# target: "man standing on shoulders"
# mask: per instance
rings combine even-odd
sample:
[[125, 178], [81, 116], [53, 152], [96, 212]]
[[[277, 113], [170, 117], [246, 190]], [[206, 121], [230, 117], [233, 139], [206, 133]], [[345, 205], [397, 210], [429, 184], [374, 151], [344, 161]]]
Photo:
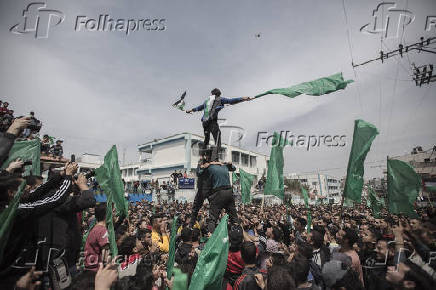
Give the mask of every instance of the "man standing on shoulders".
[[242, 102], [252, 100], [248, 97], [236, 98], [221, 98], [221, 91], [216, 88], [211, 91], [212, 95], [207, 98], [204, 103], [190, 110], [185, 112], [188, 113], [199, 111], [204, 111], [201, 121], [203, 126], [205, 139], [204, 140], [204, 148], [206, 148], [209, 143], [210, 137], [211, 132], [215, 142], [215, 144], [218, 148], [218, 153], [221, 146], [221, 134], [219, 126], [217, 122], [218, 118], [218, 112], [223, 109], [225, 104], [233, 105]]

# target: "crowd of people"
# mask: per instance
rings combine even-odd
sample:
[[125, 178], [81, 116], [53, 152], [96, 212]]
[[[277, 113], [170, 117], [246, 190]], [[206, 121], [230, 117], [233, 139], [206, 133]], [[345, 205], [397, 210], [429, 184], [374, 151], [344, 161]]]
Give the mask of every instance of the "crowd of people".
[[[228, 227], [229, 249], [225, 273], [222, 279], [222, 289], [248, 290], [267, 289], [436, 289], [436, 210], [431, 207], [417, 210], [418, 217], [412, 218], [390, 214], [384, 209], [377, 219], [364, 203], [349, 207], [334, 205], [277, 205], [235, 204], [229, 174], [235, 166], [215, 160], [200, 162], [197, 170], [199, 187], [194, 203], [177, 201], [173, 198], [168, 201], [143, 201], [129, 204], [128, 216], [118, 216], [113, 212], [113, 223], [118, 256], [112, 258], [106, 203], [96, 203], [90, 180], [83, 174], [77, 173], [77, 163], [69, 162], [61, 170], [52, 170], [45, 181], [40, 175], [22, 176], [23, 161], [14, 160], [0, 174], [0, 215], [4, 224], [8, 223], [3, 214], [10, 208], [22, 182], [26, 182], [9, 230], [1, 230], [0, 289], [136, 289], [173, 289], [175, 280], [167, 275], [172, 226], [177, 216], [176, 233], [175, 268], [189, 285], [201, 253], [225, 211], [231, 217]], [[6, 160], [13, 144], [33, 122], [31, 117], [15, 118], [6, 130], [0, 133], [0, 165]], [[210, 180], [203, 177], [209, 170]], [[210, 194], [200, 195], [208, 190]], [[155, 194], [161, 194], [156, 188]]]
[[[59, 139], [54, 142], [52, 137], [46, 134], [45, 134], [41, 140], [41, 155], [54, 158], [59, 160], [63, 158], [63, 148], [62, 146], [63, 140]], [[42, 127], [42, 122], [35, 117], [35, 114], [32, 110], [27, 117], [29, 121], [29, 123], [26, 128], [25, 127], [17, 138], [19, 140], [32, 140], [36, 138], [39, 138], [39, 134]], [[14, 116], [14, 110], [10, 109], [8, 102], [0, 100], [0, 132], [5, 133], [12, 124], [14, 120], [18, 118], [22, 118], [23, 116], [18, 117]]]
[[[229, 226], [230, 249], [228, 254], [227, 267], [223, 280], [223, 289], [434, 289], [436, 279], [434, 251], [436, 247], [436, 212], [431, 209], [419, 211], [420, 218], [410, 219], [403, 216], [391, 216], [385, 213], [382, 218], [374, 218], [368, 208], [363, 205], [345, 209], [341, 219], [341, 207], [336, 205], [321, 205], [311, 206], [312, 220], [309, 231], [306, 217], [308, 209], [301, 205], [287, 207], [283, 205], [265, 206], [241, 205], [237, 208], [240, 226]], [[116, 289], [163, 289], [172, 286], [172, 281], [166, 277], [171, 222], [177, 215], [176, 265], [190, 280], [201, 252], [211, 233], [208, 226], [210, 222], [208, 203], [200, 210], [196, 221], [192, 220], [193, 205], [189, 203], [170, 202], [158, 203], [143, 201], [129, 207], [129, 219], [117, 223], [116, 238], [120, 256], [126, 257], [114, 272], [118, 273], [112, 285]], [[85, 230], [93, 220], [104, 223], [104, 216], [99, 215], [97, 209], [88, 211], [82, 225]], [[77, 276], [78, 284], [83, 286], [82, 279], [91, 281], [85, 271]], [[103, 243], [93, 242], [101, 246], [100, 254], [108, 245], [107, 236]], [[105, 231], [100, 229], [99, 237], [105, 236]]]

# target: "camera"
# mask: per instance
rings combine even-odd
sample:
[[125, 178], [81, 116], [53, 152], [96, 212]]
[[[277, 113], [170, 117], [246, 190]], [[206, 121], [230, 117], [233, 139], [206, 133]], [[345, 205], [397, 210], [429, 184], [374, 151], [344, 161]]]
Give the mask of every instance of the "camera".
[[28, 127], [31, 131], [36, 133], [39, 132], [42, 126], [42, 123], [38, 120], [36, 118], [32, 117], [30, 121], [30, 123]]
[[[85, 173], [85, 178], [88, 179], [94, 176], [95, 176], [95, 171], [93, 170], [91, 170]], [[79, 175], [79, 173], [76, 173], [74, 176], [74, 178], [76, 181]]]

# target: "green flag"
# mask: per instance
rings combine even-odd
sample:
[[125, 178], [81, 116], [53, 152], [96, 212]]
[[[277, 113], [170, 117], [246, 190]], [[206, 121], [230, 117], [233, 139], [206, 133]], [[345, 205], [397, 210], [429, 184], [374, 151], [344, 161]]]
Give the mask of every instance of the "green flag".
[[321, 78], [308, 82], [301, 83], [287, 88], [283, 88], [273, 89], [265, 92], [261, 94], [255, 96], [255, 98], [270, 94], [280, 94], [292, 98], [302, 94], [310, 95], [314, 96], [318, 96], [331, 93], [341, 89], [345, 89], [347, 85], [354, 80], [349, 80], [345, 81], [343, 78], [342, 73], [338, 73], [333, 75], [326, 77]]
[[26, 184], [23, 180], [17, 191], [15, 195], [13, 200], [9, 203], [8, 207], [3, 210], [0, 215], [0, 263], [3, 263], [3, 256], [7, 243], [9, 239], [10, 232], [15, 219], [16, 213], [17, 215], [17, 210], [21, 196]]
[[301, 190], [304, 200], [306, 208], [309, 206], [309, 197], [306, 189], [302, 186], [300, 186]]
[[107, 195], [107, 199], [106, 206], [107, 206], [106, 211], [106, 226], [108, 233], [108, 237], [110, 246], [110, 250], [112, 257], [112, 258], [117, 256], [118, 255], [118, 251], [117, 246], [115, 235], [113, 220], [113, 206], [112, 195], [108, 194], [110, 195]]
[[236, 183], [239, 179], [238, 174], [237, 176], [236, 172], [233, 171], [232, 174], [232, 184]]
[[241, 191], [242, 201], [244, 204], [252, 202], [251, 201], [251, 189], [255, 176], [244, 171], [245, 170], [239, 169], [240, 175]]
[[174, 268], [173, 273], [174, 271], [174, 278], [172, 290], [187, 290], [188, 288], [188, 275], [184, 273], [179, 269], [178, 268]]
[[387, 164], [388, 203], [389, 212], [395, 214], [405, 214], [413, 217], [418, 216], [414, 210], [414, 204], [421, 188], [421, 178], [415, 171], [412, 166], [405, 162], [398, 160], [388, 159]]
[[312, 220], [311, 212], [312, 211], [308, 210], [307, 219], [307, 233], [310, 233], [311, 229], [311, 228], [312, 224], [311, 226]]
[[308, 194], [306, 190], [303, 186], [300, 186], [302, 194], [304, 199], [305, 205], [308, 210], [307, 217], [307, 232], [310, 233], [311, 225], [312, 220], [311, 213], [309, 206], [309, 198]]
[[368, 152], [369, 152], [372, 142], [379, 133], [375, 126], [362, 120], [355, 120], [355, 123], [353, 137], [353, 141], [349, 157], [344, 192], [344, 197], [350, 200], [360, 203], [361, 201], [361, 196], [364, 180], [363, 178], [364, 174], [364, 162]]
[[177, 221], [178, 217], [176, 216], [173, 221], [172, 223], [171, 230], [170, 239], [169, 250], [169, 254], [167, 264], [167, 278], [170, 280], [173, 274], [173, 271], [175, 259], [175, 252], [176, 244], [175, 246], [177, 234]]
[[121, 176], [118, 160], [117, 150], [115, 144], [105, 156], [104, 159], [104, 164], [95, 170], [96, 175], [94, 175], [103, 191], [109, 199], [109, 194], [111, 197], [111, 201], [113, 201], [115, 205], [117, 211], [117, 215], [120, 216], [127, 217], [128, 213], [128, 202], [124, 196], [124, 186], [122, 181]]
[[274, 132], [271, 151], [270, 155], [270, 159], [268, 163], [268, 169], [266, 182], [264, 190], [264, 194], [274, 195], [278, 197], [283, 200], [284, 198], [284, 182], [283, 171], [284, 163], [283, 150], [284, 146], [289, 144], [278, 132]]
[[40, 164], [40, 151], [41, 153], [40, 145], [40, 141], [37, 139], [27, 141], [17, 141], [16, 140], [9, 153], [8, 159], [3, 163], [2, 168], [7, 168], [9, 164], [19, 158], [23, 161], [32, 161], [32, 165], [26, 166], [24, 176], [33, 175], [41, 175]]
[[199, 256], [197, 264], [191, 279], [189, 290], [222, 290], [222, 282], [223, 276], [226, 270], [227, 264], [229, 245], [228, 231], [227, 228], [228, 215], [225, 215], [206, 244], [204, 249]]
[[375, 191], [370, 187], [369, 186], [368, 192], [369, 198], [369, 202], [372, 213], [375, 218], [380, 218], [380, 212], [381, 210], [384, 206], [384, 201], [378, 197]]
[[113, 205], [114, 204], [117, 211], [117, 215], [121, 218], [127, 217], [128, 213], [128, 203], [124, 196], [124, 188], [121, 177], [116, 146], [114, 145], [105, 156], [104, 160], [104, 164], [95, 170], [95, 177], [100, 186], [107, 197], [106, 226], [108, 231], [110, 246], [112, 257], [115, 257], [118, 253], [114, 230], [112, 213]]

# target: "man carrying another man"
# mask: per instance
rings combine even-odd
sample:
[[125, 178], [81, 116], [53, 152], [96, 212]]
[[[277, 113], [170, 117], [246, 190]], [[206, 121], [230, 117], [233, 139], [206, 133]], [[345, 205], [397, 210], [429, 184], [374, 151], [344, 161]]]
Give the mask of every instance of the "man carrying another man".
[[197, 169], [197, 173], [199, 181], [199, 190], [195, 198], [194, 203], [193, 215], [191, 220], [191, 224], [195, 222], [198, 211], [206, 198], [207, 198], [210, 204], [210, 220], [208, 224], [208, 232], [213, 233], [218, 219], [222, 209], [225, 209], [229, 215], [231, 224], [237, 224], [238, 220], [234, 197], [228, 171], [234, 171], [237, 169], [230, 163], [223, 163], [216, 161], [211, 161], [211, 153], [214, 149], [204, 150], [203, 156], [203, 160], [199, 165]]

